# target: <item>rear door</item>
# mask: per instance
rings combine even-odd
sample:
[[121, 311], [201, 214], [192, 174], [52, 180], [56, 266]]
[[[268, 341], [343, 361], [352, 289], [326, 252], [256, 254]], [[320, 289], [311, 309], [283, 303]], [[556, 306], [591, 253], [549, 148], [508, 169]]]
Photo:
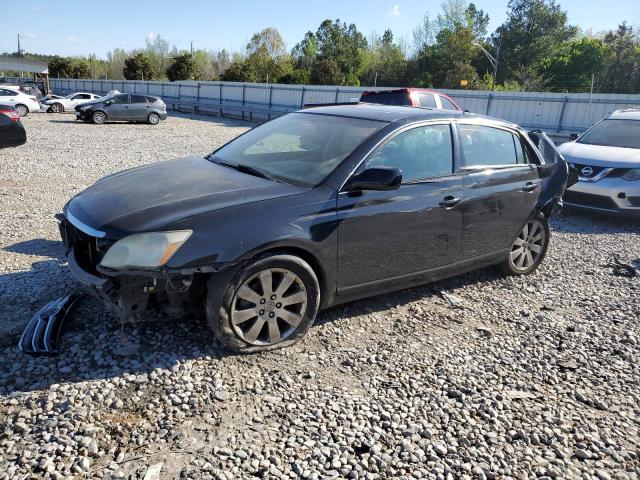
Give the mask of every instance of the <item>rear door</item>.
[[141, 95], [131, 94], [130, 97], [130, 101], [129, 110], [130, 120], [142, 121], [146, 120], [147, 116], [150, 111], [150, 107], [147, 101], [145, 96]]
[[534, 210], [541, 188], [537, 167], [531, 160], [523, 140], [518, 131], [503, 127], [482, 125], [475, 123], [458, 122], [457, 127], [461, 156], [460, 170], [463, 182], [462, 223], [462, 249], [466, 260], [492, 254], [508, 248], [524, 223]]

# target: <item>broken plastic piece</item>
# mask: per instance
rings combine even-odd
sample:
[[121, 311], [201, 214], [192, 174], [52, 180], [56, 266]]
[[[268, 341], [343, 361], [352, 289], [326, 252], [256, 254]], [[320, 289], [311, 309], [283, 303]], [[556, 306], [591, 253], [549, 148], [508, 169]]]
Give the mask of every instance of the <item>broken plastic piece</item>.
[[83, 295], [74, 293], [50, 302], [37, 312], [31, 319], [27, 325], [21, 337], [18, 345], [21, 352], [29, 354], [39, 355], [44, 354], [57, 354], [59, 350], [59, 342], [63, 324], [69, 312], [77, 301]]

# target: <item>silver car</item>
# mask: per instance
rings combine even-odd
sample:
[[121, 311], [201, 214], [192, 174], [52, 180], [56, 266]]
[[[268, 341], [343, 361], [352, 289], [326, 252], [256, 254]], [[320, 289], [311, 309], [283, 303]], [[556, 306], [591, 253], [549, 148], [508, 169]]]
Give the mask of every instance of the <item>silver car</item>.
[[598, 122], [573, 141], [560, 145], [558, 149], [563, 156], [578, 172], [579, 181], [567, 189], [563, 197], [565, 205], [611, 214], [617, 214], [640, 218], [640, 109], [626, 109], [616, 111]]

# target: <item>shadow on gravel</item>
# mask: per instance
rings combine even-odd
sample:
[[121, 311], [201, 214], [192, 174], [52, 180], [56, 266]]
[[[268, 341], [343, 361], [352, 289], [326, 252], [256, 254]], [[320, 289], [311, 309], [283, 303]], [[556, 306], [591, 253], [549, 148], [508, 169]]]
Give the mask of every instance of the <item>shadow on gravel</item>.
[[64, 253], [61, 241], [57, 241], [41, 238], [21, 242], [5, 247], [2, 250], [9, 252], [30, 255], [56, 257], [54, 258], [62, 259]]
[[[191, 316], [177, 321], [160, 316], [122, 325], [109, 314], [96, 299], [88, 296], [80, 300], [65, 325], [60, 347], [62, 353], [56, 357], [32, 357], [19, 352], [16, 345], [21, 331], [5, 336], [0, 347], [0, 396], [49, 388], [53, 384], [67, 382], [72, 383], [130, 375], [143, 376], [158, 368], [168, 369], [177, 368], [184, 360], [219, 359], [232, 354], [220, 350], [214, 343], [204, 319]], [[450, 290], [481, 281], [497, 280], [501, 275], [494, 269], [485, 269], [452, 279], [354, 302], [329, 309], [319, 314], [316, 324], [321, 325], [341, 319], [382, 311], [432, 296], [443, 290]], [[40, 262], [47, 265], [47, 281], [38, 281], [40, 295], [35, 302], [20, 297], [13, 303], [15, 308], [11, 315], [27, 321], [39, 307], [56, 296], [72, 292], [78, 287], [58, 261]], [[33, 283], [33, 271], [0, 276], [0, 292], [9, 284]], [[45, 284], [56, 288], [42, 288]]]
[[640, 219], [636, 220], [619, 217], [613, 217], [602, 214], [585, 212], [569, 208], [565, 208], [559, 217], [551, 219], [552, 230], [565, 233], [597, 234], [608, 233], [640, 233]]

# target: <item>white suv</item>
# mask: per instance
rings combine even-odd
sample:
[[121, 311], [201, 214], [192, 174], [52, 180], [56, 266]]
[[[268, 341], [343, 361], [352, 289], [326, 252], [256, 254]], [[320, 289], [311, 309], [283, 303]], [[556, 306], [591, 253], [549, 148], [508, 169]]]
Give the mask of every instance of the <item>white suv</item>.
[[25, 94], [10, 87], [4, 86], [0, 86], [0, 103], [13, 106], [21, 117], [25, 116], [29, 113], [40, 111], [40, 105], [35, 96]]

